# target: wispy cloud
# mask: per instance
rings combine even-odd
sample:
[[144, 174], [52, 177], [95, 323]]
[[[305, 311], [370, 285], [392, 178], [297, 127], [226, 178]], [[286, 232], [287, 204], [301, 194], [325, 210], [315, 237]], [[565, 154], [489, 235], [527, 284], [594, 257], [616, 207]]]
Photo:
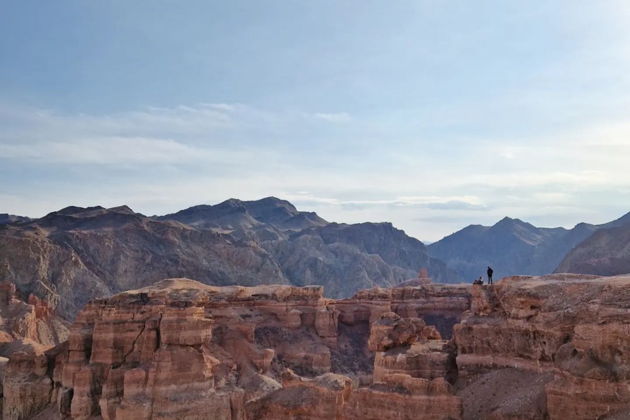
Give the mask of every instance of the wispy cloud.
[[347, 113], [344, 112], [340, 113], [316, 113], [312, 115], [317, 119], [333, 123], [342, 123], [350, 121], [352, 117]]
[[85, 138], [63, 141], [38, 142], [27, 144], [0, 144], [0, 158], [33, 161], [37, 163], [91, 164], [99, 164], [116, 165], [133, 163], [140, 164], [189, 163], [203, 157], [208, 152], [170, 140], [133, 137], [103, 137], [101, 138]]
[[[168, 108], [150, 108], [112, 115], [62, 114], [47, 110], [0, 107], [0, 122], [5, 128], [0, 135], [0, 159], [6, 168], [2, 175], [5, 211], [35, 216], [70, 203], [118, 205], [123, 201], [148, 214], [164, 212], [203, 202], [216, 202], [231, 197], [254, 199], [269, 195], [281, 196], [308, 210], [318, 210], [326, 219], [352, 222], [367, 221], [391, 221], [418, 237], [433, 240], [468, 223], [490, 223], [506, 214], [547, 224], [567, 224], [591, 218], [605, 209], [613, 217], [630, 200], [630, 124], [617, 120], [590, 122], [582, 126], [534, 135], [479, 139], [460, 136], [446, 145], [429, 136], [413, 135], [380, 119], [262, 109], [241, 104], [203, 104]], [[11, 182], [19, 174], [28, 174], [17, 184]], [[64, 187], [69, 182], [76, 183], [71, 192]]]

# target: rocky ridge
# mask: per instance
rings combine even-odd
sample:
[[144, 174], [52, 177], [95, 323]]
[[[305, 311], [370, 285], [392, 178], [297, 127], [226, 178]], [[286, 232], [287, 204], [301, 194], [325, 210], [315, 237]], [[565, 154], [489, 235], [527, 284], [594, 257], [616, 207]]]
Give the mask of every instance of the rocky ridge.
[[45, 302], [33, 295], [29, 295], [26, 299], [22, 299], [17, 293], [15, 285], [9, 282], [0, 282], [0, 357], [6, 357], [17, 351], [39, 351], [50, 348], [66, 340], [68, 336], [68, 324], [56, 316], [52, 308]]

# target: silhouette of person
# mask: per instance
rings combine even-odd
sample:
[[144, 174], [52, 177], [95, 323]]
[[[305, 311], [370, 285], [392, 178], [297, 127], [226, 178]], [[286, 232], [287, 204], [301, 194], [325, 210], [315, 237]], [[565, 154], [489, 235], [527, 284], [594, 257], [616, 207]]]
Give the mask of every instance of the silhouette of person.
[[493, 284], [493, 278], [492, 280], [493, 273], [493, 269], [489, 266], [488, 265], [487, 270], [488, 284]]

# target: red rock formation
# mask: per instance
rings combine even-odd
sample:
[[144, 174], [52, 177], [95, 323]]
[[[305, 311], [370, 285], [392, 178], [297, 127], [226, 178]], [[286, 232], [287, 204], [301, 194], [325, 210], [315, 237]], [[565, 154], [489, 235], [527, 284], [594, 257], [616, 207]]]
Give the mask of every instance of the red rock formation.
[[[368, 291], [352, 300], [336, 301], [322, 298], [322, 287], [261, 286], [255, 287], [214, 287], [184, 279], [171, 279], [150, 287], [94, 301], [86, 306], [72, 326], [68, 342], [38, 361], [42, 367], [19, 370], [20, 361], [11, 359], [13, 381], [7, 382], [12, 395], [21, 395], [20, 383], [39, 383], [30, 397], [6, 399], [5, 419], [22, 419], [44, 408], [49, 402], [58, 414], [79, 419], [100, 416], [105, 419], [190, 419], [381, 418], [391, 416], [403, 401], [408, 401], [402, 412], [407, 419], [424, 412], [429, 419], [461, 418], [461, 402], [444, 378], [446, 353], [438, 331], [418, 317], [429, 308], [458, 317], [456, 308], [465, 309], [468, 298], [464, 289], [453, 287], [452, 298], [442, 286], [428, 289], [396, 289], [393, 300], [390, 291]], [[387, 360], [389, 351], [408, 354], [408, 366], [391, 365], [386, 362], [376, 367], [372, 378], [372, 353], [368, 347]], [[366, 360], [353, 361], [355, 350]], [[444, 304], [443, 308], [431, 300], [434, 296]], [[369, 320], [377, 320], [370, 331]]]
[[53, 314], [51, 309], [46, 302], [31, 295], [26, 302], [20, 299], [16, 294], [16, 287], [13, 283], [3, 280], [0, 284], [0, 356], [7, 356], [19, 348], [26, 346], [40, 347], [44, 349], [54, 346], [67, 338], [67, 329], [66, 324]]
[[395, 287], [403, 287], [418, 286], [427, 285], [433, 283], [429, 275], [427, 268], [422, 268], [418, 273], [417, 278], [409, 279], [400, 283]]
[[4, 419], [25, 419], [46, 408], [45, 416], [115, 419], [354, 419], [614, 419], [629, 418], [630, 406], [630, 277], [605, 278], [557, 275], [542, 278], [518, 277], [505, 279], [495, 286], [428, 286], [364, 290], [351, 299], [337, 301], [323, 298], [321, 287], [260, 286], [218, 288], [183, 279], [173, 279], [142, 289], [91, 302], [76, 318], [68, 342], [44, 353], [33, 355], [17, 354], [8, 361], [4, 384]]

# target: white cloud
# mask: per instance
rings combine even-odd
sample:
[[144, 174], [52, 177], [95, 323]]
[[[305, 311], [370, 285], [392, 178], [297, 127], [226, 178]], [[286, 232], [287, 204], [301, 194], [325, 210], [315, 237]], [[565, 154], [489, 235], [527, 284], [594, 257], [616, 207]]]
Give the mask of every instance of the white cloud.
[[43, 142], [13, 145], [0, 144], [0, 158], [32, 160], [39, 162], [73, 164], [151, 164], [184, 162], [201, 158], [208, 153], [171, 140], [131, 137], [103, 137], [97, 138], [61, 141]]
[[351, 117], [348, 113], [342, 112], [340, 113], [316, 113], [312, 115], [317, 119], [333, 123], [342, 123], [351, 121]]

